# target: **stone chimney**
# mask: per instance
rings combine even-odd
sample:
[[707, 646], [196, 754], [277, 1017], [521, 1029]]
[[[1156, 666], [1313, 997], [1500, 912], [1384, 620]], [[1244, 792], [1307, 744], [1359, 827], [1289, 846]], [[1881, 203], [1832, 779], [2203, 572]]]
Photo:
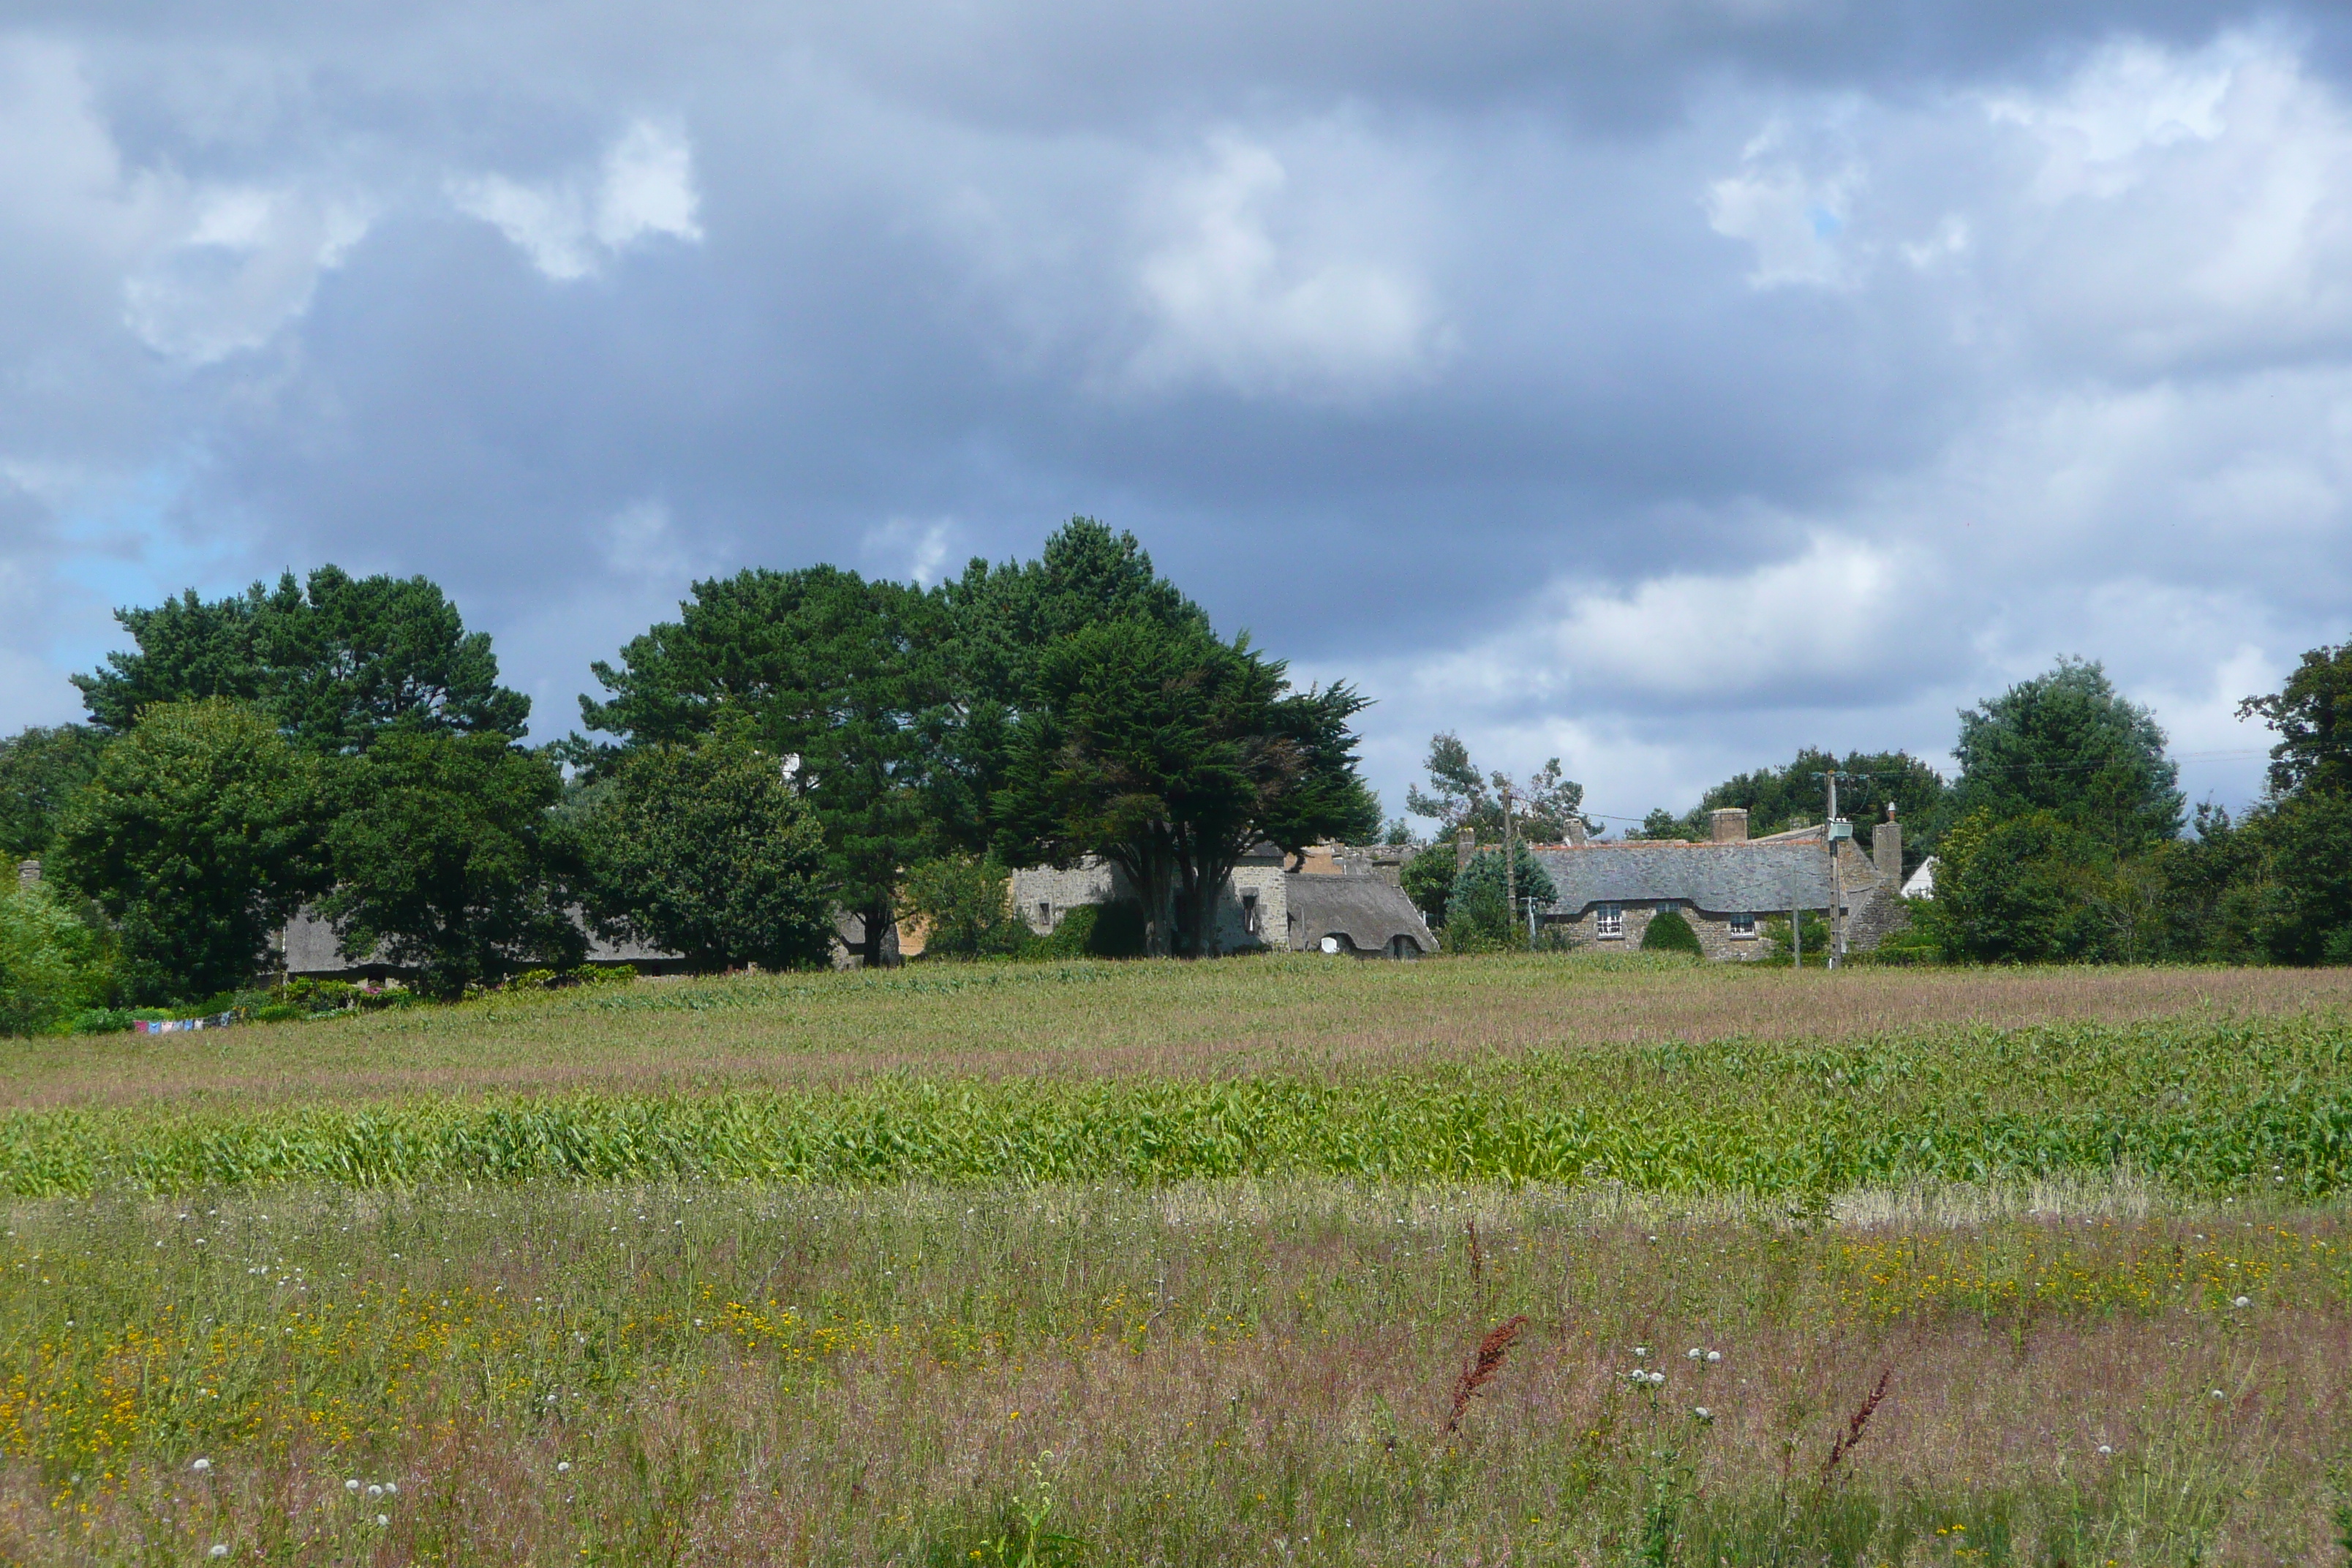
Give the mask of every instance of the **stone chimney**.
[[1581, 847], [1587, 843], [1588, 835], [1584, 819], [1580, 814], [1570, 815], [1567, 827], [1567, 842], [1573, 847]]
[[1475, 849], [1475, 831], [1466, 826], [1457, 830], [1456, 840], [1457, 862], [1457, 874], [1466, 869]]
[[42, 881], [42, 864], [37, 858], [21, 862], [17, 868], [20, 886], [28, 886]]
[[1872, 858], [1875, 868], [1881, 877], [1899, 885], [1902, 879], [1902, 832], [1895, 816], [1895, 806], [1890, 802], [1887, 810], [1887, 820], [1876, 826], [1874, 834]]
[[1715, 809], [1709, 813], [1712, 842], [1718, 844], [1747, 843], [1748, 837], [1748, 812], [1744, 808], [1731, 807]]

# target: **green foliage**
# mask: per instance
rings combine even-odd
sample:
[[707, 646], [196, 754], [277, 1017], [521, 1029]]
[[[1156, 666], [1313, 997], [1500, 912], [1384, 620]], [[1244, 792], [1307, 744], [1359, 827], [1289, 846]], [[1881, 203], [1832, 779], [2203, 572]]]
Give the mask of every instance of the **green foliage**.
[[50, 1032], [67, 1025], [75, 1015], [104, 1000], [111, 988], [112, 977], [103, 938], [45, 883], [20, 886], [0, 896], [0, 1035], [31, 1035]]
[[1647, 923], [1640, 946], [1643, 951], [1675, 952], [1703, 956], [1704, 950], [1696, 932], [1680, 910], [1669, 910], [1654, 914]]
[[1522, 842], [1514, 841], [1513, 852], [1518, 905], [1510, 904], [1505, 858], [1499, 847], [1476, 852], [1453, 882], [1446, 910], [1445, 939], [1448, 949], [1459, 952], [1502, 947], [1526, 947], [1528, 941], [1526, 911], [1528, 900], [1546, 905], [1556, 900], [1559, 893], [1546, 872]]
[[577, 963], [585, 946], [549, 843], [549, 811], [562, 794], [562, 781], [551, 760], [513, 748], [499, 736], [386, 731], [364, 756], [343, 763], [334, 776], [334, 811], [327, 835], [336, 883], [318, 910], [334, 925], [344, 953], [357, 959], [381, 948], [388, 963], [416, 972], [418, 987], [433, 996], [456, 997], [470, 984], [490, 983], [535, 962], [566, 968]]
[[2080, 962], [2130, 957], [2152, 924], [2151, 888], [2138, 867], [2116, 862], [2101, 838], [2053, 812], [2035, 811], [2005, 819], [1980, 809], [1956, 825], [1947, 836], [1937, 868], [1934, 930], [1948, 958], [1983, 963]]
[[[1458, 736], [1449, 731], [1433, 736], [1423, 763], [1431, 785], [1426, 793], [1415, 785], [1408, 790], [1407, 811], [1437, 821], [1436, 840], [1449, 844], [1465, 826], [1472, 828], [1479, 844], [1499, 844], [1504, 837], [1501, 791], [1510, 782], [1500, 771], [1483, 777]], [[1554, 757], [1513, 791], [1514, 834], [1534, 842], [1565, 842], [1582, 809], [1583, 785], [1563, 777], [1559, 758]]]
[[[808, 1184], [1169, 1183], [1244, 1176], [1325, 1175], [1371, 1183], [1622, 1184], [1646, 1192], [1812, 1194], [1945, 1183], [2007, 1184], [2124, 1172], [2177, 1192], [2323, 1201], [2352, 1181], [2352, 1023], [2318, 1017], [1928, 1031], [1837, 1042], [1601, 1043], [1412, 1071], [1177, 1079], [1005, 1077], [942, 1082], [886, 1078], [785, 1093], [442, 1096], [361, 1103], [0, 1113], [0, 1190], [29, 1197], [119, 1184], [169, 1192], [268, 1180], [393, 1187], [425, 1182], [736, 1180]], [[685, 987], [635, 987], [551, 1005], [629, 1011], [690, 1005]]]
[[1020, 947], [1019, 957], [1045, 961], [1087, 958], [1133, 958], [1145, 954], [1147, 936], [1141, 907], [1130, 900], [1105, 905], [1078, 905], [1066, 910], [1049, 934], [1030, 938]]
[[834, 934], [823, 832], [804, 801], [782, 777], [780, 759], [760, 751], [740, 733], [727, 733], [687, 742], [643, 746], [623, 754], [573, 828], [597, 909], [659, 948], [680, 953], [698, 970], [719, 971], [755, 964], [773, 971], [828, 964]]
[[951, 854], [919, 865], [909, 872], [905, 895], [906, 909], [926, 923], [924, 956], [964, 958], [1010, 954], [1019, 952], [1034, 939], [1011, 907], [1010, 873], [1002, 866], [979, 855]]
[[1826, 812], [1826, 789], [1821, 773], [1834, 771], [1851, 776], [1839, 784], [1839, 807], [1867, 845], [1871, 830], [1893, 804], [1905, 828], [1905, 869], [1908, 871], [1935, 848], [1947, 789], [1940, 775], [1927, 763], [1906, 752], [1849, 752], [1843, 758], [1815, 748], [1803, 748], [1788, 764], [1741, 773], [1706, 791], [1696, 809], [1679, 816], [1661, 808], [1651, 811], [1634, 837], [1651, 840], [1708, 840], [1713, 830], [1708, 813], [1717, 808], [1746, 808], [1750, 837], [1762, 837], [1820, 822]]
[[1377, 805], [1356, 772], [1351, 719], [1365, 701], [1347, 686], [1292, 692], [1283, 663], [1262, 658], [1243, 638], [1228, 645], [1204, 629], [1138, 619], [1094, 625], [1058, 639], [1039, 657], [1034, 705], [1020, 716], [1004, 784], [992, 802], [1009, 858], [1066, 866], [1092, 854], [1120, 867], [1140, 896], [1150, 952], [1206, 952], [1213, 942], [1215, 903], [1241, 855], [1263, 839], [1293, 853], [1324, 838], [1362, 838], [1379, 824]]
[[244, 595], [206, 604], [192, 590], [152, 609], [119, 608], [116, 617], [136, 644], [136, 652], [110, 654], [104, 670], [73, 678], [96, 724], [113, 733], [129, 731], [148, 706], [219, 697], [254, 704], [269, 713], [290, 739], [310, 749], [335, 753], [364, 750], [381, 733], [394, 729], [519, 738], [527, 724], [530, 699], [500, 685], [488, 634], [466, 632], [457, 609], [429, 579], [355, 578], [330, 564], [311, 573], [304, 585], [286, 573], [273, 590], [255, 582]]
[[2246, 698], [2238, 707], [2239, 718], [2259, 716], [2283, 738], [2273, 749], [2269, 780], [2273, 793], [2281, 796], [2302, 793], [2352, 794], [2352, 643], [2308, 651], [2278, 694]]
[[2352, 963], [2352, 795], [2311, 789], [2275, 802], [2249, 826], [2263, 852], [2268, 880], [2254, 921], [2256, 941], [2273, 962], [2296, 964]]
[[1787, 917], [1769, 918], [1759, 921], [1759, 937], [1763, 944], [1764, 956], [1756, 962], [1770, 966], [1790, 966], [1799, 962], [1816, 967], [1824, 966], [1831, 948], [1832, 933], [1828, 921], [1817, 912], [1802, 911], [1797, 935], [1801, 937], [1801, 952], [1791, 942], [1790, 925]]
[[95, 776], [69, 805], [49, 863], [58, 879], [96, 899], [117, 925], [121, 981], [133, 1000], [155, 1001], [234, 990], [259, 971], [270, 935], [327, 879], [318, 833], [320, 802], [320, 764], [287, 743], [267, 717], [252, 709], [219, 698], [147, 708], [131, 732], [108, 747]]
[[1444, 926], [1458, 868], [1459, 854], [1454, 844], [1439, 841], [1421, 850], [1405, 861], [1399, 873], [1402, 890], [1433, 927]]
[[2165, 756], [2166, 736], [2150, 711], [2120, 697], [2099, 664], [2064, 659], [2054, 669], [1961, 713], [1956, 752], [1962, 765], [1951, 801], [1954, 819], [1979, 813], [1999, 821], [2045, 814], [2076, 833], [2088, 834], [2112, 856], [2129, 857], [2178, 836], [2183, 825], [2183, 799], [2177, 786], [2178, 768]]
[[0, 742], [0, 860], [11, 873], [16, 861], [42, 856], [47, 850], [68, 802], [95, 773], [107, 740], [101, 732], [87, 726], [68, 724], [52, 727], [30, 727]]
[[[739, 723], [764, 752], [793, 760], [792, 786], [814, 813], [823, 832], [828, 888], [838, 903], [864, 917], [867, 963], [878, 963], [903, 870], [934, 848], [940, 820], [971, 811], [956, 799], [961, 782], [942, 763], [950, 704], [942, 650], [948, 626], [942, 605], [907, 584], [866, 581], [854, 574], [823, 565], [786, 574], [760, 569], [696, 584], [677, 622], [658, 624], [622, 648], [620, 668], [601, 661], [591, 668], [611, 699], [581, 700], [587, 728], [623, 736], [628, 748], [682, 743]], [[611, 753], [588, 757], [602, 768]]]

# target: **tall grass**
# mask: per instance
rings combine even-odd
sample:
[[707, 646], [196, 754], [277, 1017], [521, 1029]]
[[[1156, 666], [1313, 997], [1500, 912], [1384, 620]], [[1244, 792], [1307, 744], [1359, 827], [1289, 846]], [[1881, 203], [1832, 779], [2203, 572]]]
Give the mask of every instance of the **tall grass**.
[[371, 1187], [436, 1182], [745, 1180], [826, 1185], [918, 1181], [978, 1185], [1317, 1174], [1385, 1181], [1570, 1184], [1608, 1182], [1652, 1191], [1818, 1194], [1937, 1182], [1996, 1182], [2124, 1170], [2185, 1193], [2275, 1191], [2309, 1198], [2339, 1191], [2352, 1169], [2352, 1023], [2309, 1018], [2252, 1025], [2195, 1023], [1927, 1032], [1814, 1046], [1747, 1042], [1601, 1047], [1397, 1072], [1194, 1079], [873, 1080], [836, 1091], [462, 1098], [159, 1114], [141, 1108], [0, 1115], [0, 1189], [28, 1195], [84, 1192], [119, 1182], [158, 1192], [265, 1181], [323, 1181]]

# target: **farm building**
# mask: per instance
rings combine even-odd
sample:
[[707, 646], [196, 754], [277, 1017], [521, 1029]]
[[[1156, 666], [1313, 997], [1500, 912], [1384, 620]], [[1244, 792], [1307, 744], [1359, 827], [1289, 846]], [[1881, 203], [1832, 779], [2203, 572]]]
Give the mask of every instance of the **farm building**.
[[[1262, 950], [1315, 951], [1370, 957], [1412, 958], [1437, 951], [1438, 942], [1397, 883], [1396, 868], [1402, 851], [1323, 846], [1307, 850], [1296, 868], [1286, 868], [1288, 857], [1270, 844], [1258, 846], [1235, 867], [1220, 904], [1213, 946], [1224, 953]], [[1134, 892], [1123, 872], [1107, 862], [1089, 858], [1070, 868], [1024, 868], [1013, 872], [1013, 906], [1034, 931], [1049, 934], [1073, 907], [1134, 901]]]

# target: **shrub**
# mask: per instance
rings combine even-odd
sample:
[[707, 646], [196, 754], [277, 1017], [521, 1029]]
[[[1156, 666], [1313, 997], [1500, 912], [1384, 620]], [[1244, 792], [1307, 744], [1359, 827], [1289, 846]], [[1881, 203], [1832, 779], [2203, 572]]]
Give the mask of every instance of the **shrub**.
[[0, 897], [0, 1035], [33, 1035], [66, 1026], [80, 1011], [105, 1000], [110, 982], [101, 937], [45, 884], [36, 882]]
[[1015, 953], [1030, 940], [1030, 933], [1011, 909], [1010, 873], [993, 859], [955, 854], [924, 862], [910, 871], [904, 895], [904, 910], [926, 923], [924, 956], [969, 958]]
[[1644, 951], [1682, 952], [1703, 956], [1704, 950], [1696, 933], [1685, 917], [1677, 910], [1669, 910], [1654, 914], [1647, 924], [1640, 946]]
[[[1803, 962], [1817, 965], [1823, 963], [1831, 947], [1831, 931], [1828, 922], [1820, 914], [1808, 910], [1803, 913], [1801, 931]], [[1766, 952], [1760, 962], [1769, 965], [1788, 966], [1793, 962], [1789, 921], [1784, 917], [1760, 921]]]
[[1035, 960], [1074, 959], [1082, 957], [1123, 958], [1141, 956], [1145, 950], [1145, 928], [1140, 905], [1129, 900], [1106, 905], [1079, 905], [1068, 910], [1051, 933], [1043, 937], [1032, 936], [1021, 950], [1020, 957]]

